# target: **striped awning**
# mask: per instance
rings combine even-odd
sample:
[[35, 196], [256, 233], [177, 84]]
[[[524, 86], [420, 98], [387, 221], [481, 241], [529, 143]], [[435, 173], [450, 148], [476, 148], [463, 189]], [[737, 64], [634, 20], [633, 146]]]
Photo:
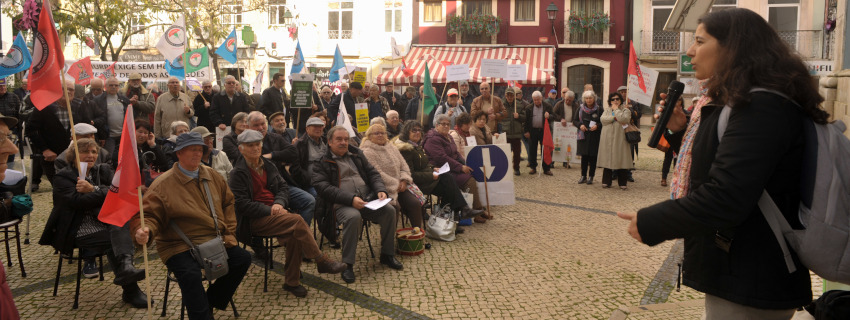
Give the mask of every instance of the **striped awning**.
[[482, 77], [480, 66], [482, 59], [504, 59], [509, 64], [527, 64], [527, 79], [516, 81], [521, 84], [542, 85], [556, 85], [556, 79], [554, 73], [554, 58], [555, 48], [551, 46], [495, 46], [491, 47], [473, 46], [424, 46], [414, 45], [404, 58], [407, 67], [413, 70], [412, 76], [406, 76], [403, 71], [404, 67], [399, 66], [381, 74], [376, 79], [376, 83], [381, 84], [392, 82], [403, 85], [409, 83], [421, 84], [424, 80], [425, 65], [428, 65], [433, 83], [446, 83], [446, 65], [468, 64], [470, 69], [470, 77], [469, 82], [478, 83], [489, 81], [496, 83], [506, 83], [507, 81], [501, 78]]

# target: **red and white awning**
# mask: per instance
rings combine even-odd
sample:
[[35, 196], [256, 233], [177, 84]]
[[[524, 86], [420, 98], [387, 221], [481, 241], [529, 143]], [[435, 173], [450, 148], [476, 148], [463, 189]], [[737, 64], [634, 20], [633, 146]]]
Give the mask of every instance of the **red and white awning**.
[[495, 83], [506, 83], [507, 81], [501, 78], [480, 77], [480, 64], [482, 59], [504, 59], [509, 64], [527, 64], [527, 79], [516, 81], [522, 84], [541, 85], [555, 85], [554, 66], [555, 50], [554, 46], [511, 46], [483, 47], [479, 46], [471, 47], [439, 46], [413, 46], [404, 58], [407, 67], [413, 70], [413, 75], [409, 77], [403, 73], [403, 65], [381, 74], [376, 79], [376, 84], [383, 84], [387, 82], [393, 82], [400, 85], [411, 83], [421, 84], [424, 80], [425, 65], [427, 64], [431, 74], [432, 83], [446, 83], [446, 65], [468, 64], [470, 69], [470, 77], [469, 82], [478, 83], [489, 81]]

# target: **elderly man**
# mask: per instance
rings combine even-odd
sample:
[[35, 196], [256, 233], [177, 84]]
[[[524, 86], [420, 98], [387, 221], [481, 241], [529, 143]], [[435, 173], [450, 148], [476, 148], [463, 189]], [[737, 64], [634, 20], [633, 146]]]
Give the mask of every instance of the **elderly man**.
[[[92, 125], [85, 123], [76, 123], [74, 127], [75, 136], [77, 140], [88, 138], [94, 140], [98, 130]], [[55, 171], [58, 172], [69, 165], [66, 159], [67, 152], [70, 152], [70, 146], [59, 154], [54, 162]], [[100, 150], [94, 164], [107, 163], [111, 163], [111, 157], [108, 151], [104, 150]]]
[[390, 110], [387, 114], [387, 118], [386, 121], [387, 125], [386, 129], [387, 131], [388, 139], [391, 139], [399, 135], [402, 125], [399, 115], [399, 113], [394, 110]]
[[215, 132], [216, 125], [212, 121], [210, 115], [210, 109], [212, 105], [213, 93], [211, 81], [205, 79], [202, 83], [202, 90], [195, 98], [193, 102], [193, 108], [195, 112], [195, 116], [197, 117], [197, 125], [207, 128], [211, 132]]
[[318, 273], [339, 273], [346, 269], [346, 265], [332, 260], [320, 251], [308, 225], [301, 216], [288, 212], [289, 195], [287, 183], [282, 179], [276, 165], [268, 159], [262, 157], [263, 133], [249, 129], [238, 135], [239, 149], [242, 157], [236, 161], [230, 180], [230, 186], [235, 198], [238, 227], [236, 233], [237, 238], [244, 243], [252, 243], [252, 237], [257, 235], [277, 237], [279, 243], [286, 247], [285, 266], [285, 282], [282, 288], [298, 297], [305, 297], [308, 291], [300, 282], [300, 267], [303, 257], [316, 260]]
[[[424, 94], [424, 86], [419, 86], [419, 95], [413, 99], [409, 100], [405, 116], [407, 120], [414, 120], [419, 121], [420, 103]], [[423, 130], [427, 132], [431, 128], [433, 127], [432, 122], [437, 109], [435, 106], [428, 115], [423, 114], [425, 124]], [[436, 88], [432, 87], [432, 88], [436, 93]]]
[[320, 92], [319, 99], [317, 103], [321, 111], [322, 110], [327, 109], [330, 105], [332, 101], [333, 97], [333, 92], [329, 85], [323, 85], [320, 90]]
[[526, 118], [524, 101], [518, 101], [515, 96], [515, 90], [511, 87], [507, 87], [505, 93], [505, 99], [504, 106], [505, 110], [508, 115], [501, 123], [504, 130], [507, 136], [507, 141], [510, 145], [513, 156], [512, 159], [514, 174], [520, 176], [521, 148], [522, 144], [521, 139], [525, 131], [524, 128]]
[[[536, 174], [538, 145], [542, 146], [542, 142], [544, 134], [544, 121], [549, 121], [552, 110], [552, 106], [543, 101], [543, 94], [536, 90], [532, 95], [533, 103], [525, 110], [526, 114], [525, 131], [524, 136], [530, 140], [529, 156], [528, 161], [531, 168], [529, 174]], [[551, 171], [552, 163], [548, 164], [542, 160], [543, 174], [551, 176], [553, 175]]]
[[470, 110], [472, 106], [472, 103], [476, 97], [473, 93], [470, 92], [469, 84], [466, 80], [458, 81], [459, 97], [461, 102], [467, 110]]
[[141, 85], [142, 78], [139, 73], [131, 73], [123, 93], [130, 101], [133, 106], [135, 118], [147, 118], [151, 113], [155, 112], [155, 107], [156, 105], [154, 96], [145, 88]]
[[229, 75], [225, 77], [225, 90], [214, 96], [210, 110], [210, 115], [212, 122], [222, 130], [226, 128], [227, 124], [230, 124], [234, 115], [239, 112], [251, 112], [252, 108], [250, 107], [247, 95], [237, 89], [237, 81], [234, 76]]
[[89, 90], [90, 91], [85, 94], [84, 98], [90, 101], [93, 101], [103, 94], [104, 90], [104, 80], [100, 78], [95, 78], [91, 80]]
[[[575, 93], [566, 87], [562, 88], [562, 95], [563, 99], [556, 103], [553, 109], [553, 112], [550, 119], [553, 122], [560, 122], [562, 126], [566, 126], [567, 123], [572, 123], [574, 113], [578, 111], [578, 105], [575, 99]], [[569, 162], [563, 162], [563, 167], [567, 168], [571, 168]]]
[[99, 139], [105, 141], [104, 149], [111, 154], [113, 158], [111, 162], [117, 165], [117, 147], [120, 141], [125, 115], [126, 107], [132, 102], [125, 96], [119, 92], [120, 83], [117, 78], [109, 78], [106, 82], [106, 89], [104, 93], [97, 97], [94, 101], [100, 114], [104, 116], [93, 124], [98, 128], [99, 135]]
[[[445, 114], [449, 116], [451, 121], [451, 128], [454, 128], [455, 124], [455, 119], [461, 114], [467, 112], [467, 110], [462, 104], [459, 98], [459, 92], [453, 88], [448, 90], [447, 96], [447, 100], [439, 105], [436, 109], [434, 116], [442, 114]], [[436, 122], [434, 122], [434, 126], [436, 126]]]
[[507, 115], [504, 108], [503, 103], [501, 99], [492, 95], [491, 92], [491, 86], [489, 82], [483, 82], [480, 87], [481, 96], [474, 99], [470, 110], [470, 114], [480, 111], [488, 115], [487, 125], [493, 133], [499, 132], [498, 127], [498, 123], [504, 119]]
[[386, 205], [375, 210], [364, 207], [369, 201], [387, 199], [387, 192], [380, 174], [366, 159], [360, 150], [349, 145], [349, 134], [343, 126], [337, 126], [330, 129], [327, 135], [329, 143], [328, 150], [319, 162], [314, 163], [311, 171], [313, 183], [319, 195], [330, 205], [326, 206], [335, 214], [338, 223], [343, 224], [342, 257], [348, 267], [342, 274], [342, 279], [347, 283], [352, 283], [356, 280], [353, 268], [360, 229], [364, 218], [380, 225], [382, 241], [380, 263], [397, 270], [403, 269], [402, 263], [395, 258], [395, 245], [396, 211], [393, 206]]
[[298, 160], [290, 165], [290, 171], [292, 176], [298, 187], [304, 189], [316, 198], [317, 194], [311, 180], [311, 169], [314, 162], [319, 161], [325, 154], [327, 150], [327, 141], [324, 135], [324, 131], [325, 123], [320, 117], [311, 117], [306, 124], [306, 133], [299, 138], [295, 144], [298, 156]]
[[23, 100], [29, 95], [28, 84], [28, 79], [24, 78], [22, 81], [21, 87], [17, 88], [14, 90], [14, 94], [18, 96], [21, 100]]
[[336, 96], [328, 107], [328, 116], [333, 124], [335, 123], [343, 101], [345, 105], [347, 114], [353, 116], [355, 115], [355, 103], [362, 103], [366, 101], [362, 95], [363, 86], [359, 83], [355, 82], [350, 85], [347, 90]]
[[[177, 140], [178, 163], [154, 182], [144, 195], [145, 228], [141, 228], [139, 214], [130, 221], [130, 230], [138, 244], [149, 244], [151, 239], [155, 239], [157, 250], [168, 271], [174, 273], [182, 293], [183, 302], [191, 319], [212, 319], [212, 307], [225, 310], [251, 264], [251, 254], [239, 247], [235, 235], [237, 227], [234, 196], [222, 177], [211, 168], [200, 165], [205, 146], [201, 135], [193, 132], [180, 135]], [[226, 248], [229, 272], [213, 282], [205, 293], [201, 266], [189, 251], [190, 247], [181, 237], [177, 230], [184, 234], [193, 244], [203, 244], [220, 234]], [[215, 211], [215, 221], [213, 220], [211, 210]], [[212, 199], [208, 199], [207, 193], [213, 194]], [[209, 207], [209, 201], [214, 208]]]
[[279, 134], [286, 139], [287, 142], [294, 143], [294, 140], [297, 139], [297, 135], [294, 129], [288, 128], [288, 124], [285, 116], [283, 112], [275, 112], [268, 117], [269, 122], [271, 126], [271, 132]]
[[168, 138], [170, 135], [170, 125], [175, 121], [183, 121], [189, 123], [191, 118], [194, 116], [194, 111], [191, 107], [192, 103], [189, 97], [184, 93], [180, 91], [180, 82], [178, 78], [174, 77], [169, 77], [167, 85], [169, 91], [159, 97], [156, 103], [154, 130], [155, 136], [159, 138]]
[[286, 165], [291, 164], [297, 161], [298, 157], [295, 147], [288, 141], [279, 134], [268, 132], [268, 123], [262, 113], [258, 111], [254, 111], [249, 113], [246, 119], [247, 129], [255, 130], [263, 134], [262, 155], [264, 158], [269, 159], [277, 166], [278, 170], [285, 181], [290, 185], [289, 192], [290, 199], [292, 206], [304, 219], [309, 226], [313, 219], [315, 203], [315, 197], [304, 190], [296, 187], [296, 182], [286, 169]]
[[390, 105], [390, 109], [399, 112], [404, 112], [406, 107], [406, 103], [402, 105], [402, 98], [400, 94], [394, 92], [394, 86], [393, 82], [386, 82], [385, 85], [385, 91], [380, 94], [387, 100]]
[[558, 91], [555, 89], [550, 89], [547, 96], [544, 100], [544, 102], [548, 103], [548, 104], [553, 106], [557, 103], [558, 99]]
[[[57, 101], [40, 110], [34, 109], [26, 124], [27, 132], [27, 136], [30, 140], [34, 154], [40, 154], [41, 167], [51, 184], [56, 171], [55, 170], [54, 162], [59, 153], [67, 148], [71, 141], [70, 129], [73, 124], [70, 122], [64, 94]], [[40, 182], [40, 173], [33, 173], [32, 186], [33, 191], [37, 190]], [[68, 96], [73, 96], [75, 90], [73, 81], [66, 81], [66, 90]], [[79, 119], [75, 117], [75, 122], [79, 123]]]
[[288, 109], [289, 101], [284, 89], [285, 81], [283, 73], [278, 72], [273, 75], [272, 86], [264, 90], [262, 93], [261, 105], [259, 109], [264, 115], [269, 116], [278, 112], [284, 113], [285, 107]]

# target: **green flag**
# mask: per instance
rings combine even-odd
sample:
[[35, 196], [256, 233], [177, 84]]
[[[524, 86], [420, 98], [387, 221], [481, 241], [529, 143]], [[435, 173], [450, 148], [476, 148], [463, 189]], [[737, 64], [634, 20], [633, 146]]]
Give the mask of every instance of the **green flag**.
[[186, 74], [193, 73], [209, 66], [209, 55], [208, 50], [205, 46], [201, 48], [183, 54], [184, 56], [184, 65]]
[[424, 97], [423, 104], [423, 114], [426, 116], [430, 114], [433, 109], [439, 102], [433, 89], [430, 73], [427, 63], [426, 62], [424, 80], [423, 87], [424, 85], [423, 93]]

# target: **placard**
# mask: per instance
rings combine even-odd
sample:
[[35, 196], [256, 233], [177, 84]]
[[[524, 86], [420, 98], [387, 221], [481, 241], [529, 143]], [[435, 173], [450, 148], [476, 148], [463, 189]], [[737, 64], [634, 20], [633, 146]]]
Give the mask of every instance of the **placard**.
[[[515, 203], [515, 197], [513, 171], [509, 158], [511, 153], [509, 144], [491, 144], [493, 145], [473, 146], [468, 146], [464, 147], [466, 163], [472, 170], [472, 176], [477, 181], [480, 202], [484, 205], [487, 205], [488, 197], [488, 192], [490, 205], [511, 205]], [[485, 189], [484, 169], [487, 174], [487, 186]]]
[[355, 106], [355, 119], [357, 127], [357, 132], [365, 132], [369, 127], [368, 103], [356, 103]]
[[446, 77], [447, 81], [454, 81], [469, 80], [469, 64], [459, 64], [455, 65], [446, 66]]
[[527, 80], [527, 64], [516, 64], [514, 65], [507, 65], [506, 76], [503, 78], [506, 80]]
[[481, 70], [480, 74], [482, 77], [505, 78], [507, 71], [507, 60], [499, 59], [481, 59]]
[[566, 126], [564, 126], [559, 122], [554, 122], [553, 133], [554, 150], [552, 156], [553, 162], [561, 162], [580, 163], [580, 159], [576, 158], [577, 138], [577, 131], [573, 124], [568, 122]]
[[651, 68], [643, 66], [639, 66], [644, 79], [645, 86], [647, 90], [645, 91], [641, 90], [639, 85], [637, 76], [633, 75], [629, 75], [628, 84], [628, 95], [629, 99], [644, 105], [652, 105], [652, 96], [654, 93], [659, 72]]
[[291, 99], [292, 103], [291, 108], [311, 108], [313, 103], [312, 99], [313, 97], [313, 75], [309, 74], [291, 74], [292, 86]]

